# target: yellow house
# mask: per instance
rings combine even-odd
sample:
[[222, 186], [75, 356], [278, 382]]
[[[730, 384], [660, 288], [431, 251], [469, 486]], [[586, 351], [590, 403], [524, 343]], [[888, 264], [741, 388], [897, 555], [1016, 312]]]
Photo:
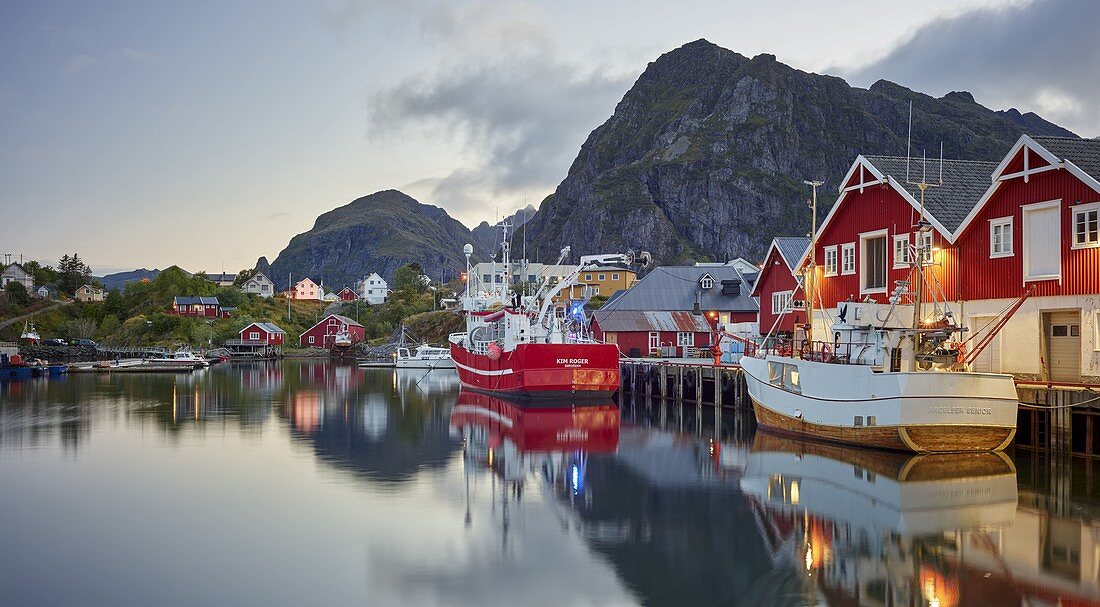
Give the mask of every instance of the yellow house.
[[568, 292], [564, 292], [554, 299], [558, 301], [568, 298], [573, 299], [580, 299], [584, 297], [585, 288], [590, 288], [593, 296], [609, 296], [618, 291], [630, 288], [637, 280], [635, 272], [627, 269], [607, 266], [609, 267], [601, 267], [587, 268], [581, 272], [575, 284]]

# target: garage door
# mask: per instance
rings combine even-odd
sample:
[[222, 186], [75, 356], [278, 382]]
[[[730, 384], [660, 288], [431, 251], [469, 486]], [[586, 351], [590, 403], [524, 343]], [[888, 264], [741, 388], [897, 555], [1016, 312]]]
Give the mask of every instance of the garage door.
[[1044, 314], [1048, 356], [1047, 362], [1050, 379], [1057, 382], [1080, 382], [1080, 352], [1081, 348], [1080, 323], [1080, 314], [1077, 310], [1072, 312], [1053, 312]]

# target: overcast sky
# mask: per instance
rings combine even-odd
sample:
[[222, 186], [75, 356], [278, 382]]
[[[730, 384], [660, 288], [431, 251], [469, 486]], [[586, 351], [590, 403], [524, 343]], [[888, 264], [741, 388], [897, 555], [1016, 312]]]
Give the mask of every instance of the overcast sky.
[[177, 264], [194, 271], [239, 271], [263, 255], [273, 259], [293, 235], [308, 230], [318, 214], [380, 189], [397, 188], [426, 203], [437, 204], [471, 227], [546, 196], [559, 183], [588, 133], [603, 121], [650, 60], [699, 37], [749, 56], [768, 51], [793, 67], [843, 76], [863, 87], [882, 77], [937, 96], [953, 90], [969, 90], [986, 106], [1034, 111], [1084, 136], [1100, 136], [1100, 49], [1092, 30], [1100, 20], [1100, 3], [1083, 0], [1012, 2], [989, 0], [927, 0], [919, 5], [866, 0], [838, 3], [782, 1], [484, 2], [397, 0], [259, 0], [252, 2], [3, 2], [0, 8], [0, 251], [54, 263], [65, 252], [77, 251], [99, 272]]

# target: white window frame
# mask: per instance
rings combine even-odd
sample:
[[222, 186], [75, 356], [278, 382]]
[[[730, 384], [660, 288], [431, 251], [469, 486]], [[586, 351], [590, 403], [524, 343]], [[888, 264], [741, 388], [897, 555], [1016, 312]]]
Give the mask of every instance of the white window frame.
[[[1014, 256], [1014, 237], [1013, 235], [1014, 223], [1012, 216], [989, 219], [989, 226], [990, 258], [1001, 258]], [[1004, 242], [1003, 234], [1007, 233], [1007, 248], [997, 251], [995, 245], [995, 233], [998, 228], [1007, 228], [1007, 232], [1002, 229], [1002, 246]]]
[[[860, 290], [861, 294], [877, 294], [886, 292], [886, 286], [889, 282], [889, 273], [886, 267], [888, 260], [884, 258], [884, 271], [886, 274], [883, 287], [870, 289], [865, 287], [865, 265], [869, 259], [866, 253], [866, 247], [869, 240], [880, 238], [888, 241], [888, 230], [883, 229], [859, 234], [859, 243], [860, 247], [859, 264]], [[887, 253], [884, 249], [884, 255]]]
[[[824, 276], [834, 276], [838, 275], [839, 261], [838, 245], [832, 245], [824, 248]], [[832, 262], [830, 265], [830, 257]]]
[[585, 273], [584, 281], [586, 282], [590, 282], [592, 279], [592, 275], [591, 273], [587, 273], [586, 275]]
[[711, 289], [714, 285], [714, 281], [712, 277], [708, 274], [703, 276], [700, 280], [700, 284], [701, 288], [706, 289]]
[[618, 281], [619, 279], [619, 273], [612, 273], [612, 280], [614, 281]]
[[660, 336], [659, 332], [649, 332], [648, 336], [648, 340], [647, 344], [650, 351], [660, 348]]
[[921, 257], [919, 261], [922, 266], [928, 266], [933, 265], [935, 261], [934, 254], [934, 237], [933, 230], [915, 232], [916, 238], [920, 240]]
[[677, 346], [682, 347], [694, 347], [695, 343], [695, 334], [692, 332], [677, 332]]
[[[840, 254], [840, 275], [852, 275], [856, 274], [856, 244], [852, 242], [841, 245]], [[849, 251], [851, 255], [849, 268], [847, 256], [846, 255]]]
[[1100, 202], [1096, 202], [1077, 206], [1072, 208], [1071, 223], [1071, 249], [1083, 249], [1100, 247], [1100, 233], [1098, 233], [1098, 238], [1097, 242], [1091, 243], [1078, 243], [1077, 238], [1077, 228], [1078, 216], [1091, 212], [1096, 212], [1098, 221], [1100, 224]]
[[598, 274], [597, 277], [598, 281], [602, 282], [606, 280], [606, 274]]
[[783, 313], [788, 308], [793, 297], [793, 291], [778, 291], [772, 293], [772, 314], [777, 315]]
[[[893, 244], [892, 253], [892, 269], [905, 269], [910, 267], [911, 259], [911, 241], [909, 232], [904, 234], [895, 234], [892, 239]], [[904, 243], [901, 250], [904, 251], [904, 258], [899, 260], [898, 251], [899, 253], [899, 243]]]
[[1062, 223], [1060, 211], [1061, 199], [1049, 201], [1030, 204], [1021, 206], [1022, 224], [1022, 240], [1026, 241], [1028, 233], [1027, 225], [1030, 212], [1054, 208], [1059, 209], [1059, 220], [1056, 224], [1058, 229], [1055, 239], [1055, 244], [1059, 249], [1058, 253], [1059, 261], [1059, 269], [1056, 274], [1032, 275], [1029, 266], [1029, 256], [1026, 250], [1023, 251], [1023, 283], [1038, 281], [1055, 280], [1061, 281], [1061, 233]]
[[311, 345], [315, 343], [315, 336], [311, 335], [309, 335], [308, 338], [308, 343], [311, 344]]
[[1093, 352], [1100, 352], [1100, 309], [1093, 311]]
[[257, 341], [260, 340], [260, 332], [258, 331], [251, 331], [249, 334], [249, 340], [253, 341]]

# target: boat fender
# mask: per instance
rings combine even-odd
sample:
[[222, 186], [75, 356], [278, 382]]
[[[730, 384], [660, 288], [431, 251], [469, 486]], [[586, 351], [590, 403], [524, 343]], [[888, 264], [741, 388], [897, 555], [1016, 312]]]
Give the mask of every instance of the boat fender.
[[731, 372], [727, 371], [723, 371], [721, 375], [721, 388], [723, 392], [730, 392], [733, 386], [733, 376]]
[[495, 361], [500, 359], [502, 354], [502, 350], [497, 343], [494, 342], [488, 345], [487, 351], [487, 355], [489, 359]]

